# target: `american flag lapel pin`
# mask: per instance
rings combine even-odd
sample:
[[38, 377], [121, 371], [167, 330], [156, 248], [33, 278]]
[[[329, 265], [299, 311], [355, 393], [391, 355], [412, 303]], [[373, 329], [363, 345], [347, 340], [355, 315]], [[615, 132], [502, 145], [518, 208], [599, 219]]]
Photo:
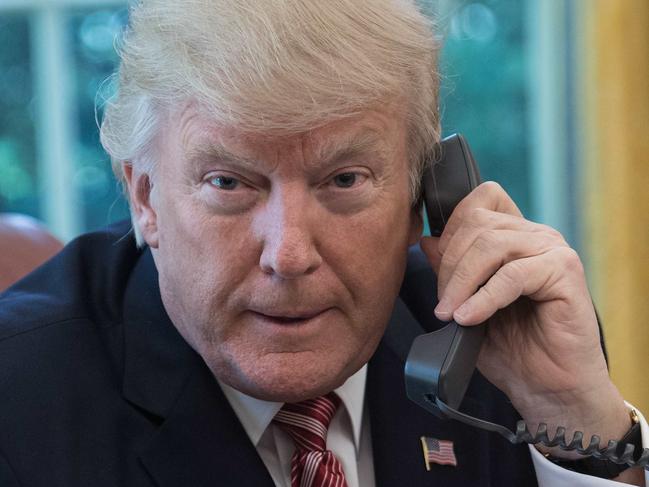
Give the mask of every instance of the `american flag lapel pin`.
[[421, 442], [427, 471], [430, 471], [430, 464], [433, 463], [443, 465], [448, 465], [457, 466], [457, 461], [454, 452], [454, 446], [452, 441], [436, 439], [437, 438], [421, 436]]

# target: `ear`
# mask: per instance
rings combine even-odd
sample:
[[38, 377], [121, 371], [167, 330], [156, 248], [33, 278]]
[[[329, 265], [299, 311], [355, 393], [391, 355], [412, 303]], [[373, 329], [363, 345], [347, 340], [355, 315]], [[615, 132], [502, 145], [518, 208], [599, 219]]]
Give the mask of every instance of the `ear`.
[[152, 248], [158, 248], [158, 243], [157, 214], [153, 206], [151, 196], [153, 188], [152, 180], [148, 174], [135, 170], [130, 162], [122, 162], [122, 169], [127, 185], [133, 222], [137, 227], [147, 245]]
[[423, 230], [423, 219], [422, 212], [423, 210], [421, 205], [416, 205], [418, 206], [411, 209], [410, 221], [409, 246], [411, 246], [419, 242], [421, 238]]

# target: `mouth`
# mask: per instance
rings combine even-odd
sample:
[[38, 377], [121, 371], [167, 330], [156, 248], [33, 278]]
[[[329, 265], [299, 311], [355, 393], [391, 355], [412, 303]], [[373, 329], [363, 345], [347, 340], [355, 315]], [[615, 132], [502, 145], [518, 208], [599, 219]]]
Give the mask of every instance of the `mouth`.
[[306, 323], [319, 317], [328, 311], [328, 308], [316, 311], [292, 312], [264, 312], [251, 310], [251, 313], [258, 318], [266, 322], [285, 326], [306, 324]]

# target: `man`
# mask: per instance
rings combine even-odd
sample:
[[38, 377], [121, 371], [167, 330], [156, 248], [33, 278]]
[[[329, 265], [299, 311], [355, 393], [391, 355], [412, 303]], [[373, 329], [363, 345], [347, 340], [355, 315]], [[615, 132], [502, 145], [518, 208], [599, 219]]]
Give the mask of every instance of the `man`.
[[[553, 463], [642, 486], [643, 470], [627, 469], [609, 474], [572, 462], [575, 454], [559, 451], [512, 445], [476, 429], [437, 420], [404, 398], [402, 362], [394, 350], [407, 346], [405, 328], [422, 325], [421, 332], [438, 326], [430, 303], [439, 295], [435, 316], [469, 326], [490, 320], [479, 363], [480, 372], [507, 397], [478, 375], [464, 401], [469, 413], [512, 424], [518, 412], [533, 430], [540, 421], [616, 441], [634, 429], [628, 408], [608, 377], [595, 315], [578, 257], [555, 230], [525, 220], [509, 197], [494, 182], [481, 185], [458, 205], [441, 238], [420, 241], [426, 255], [408, 249], [420, 240], [419, 180], [425, 159], [439, 139], [435, 61], [438, 47], [425, 17], [411, 3], [378, 0], [369, 2], [150, 0], [135, 6], [122, 52], [119, 92], [106, 108], [101, 138], [129, 195], [135, 240], [123, 225], [74, 241], [55, 262], [6, 294], [0, 307], [3, 403], [0, 407], [0, 478], [4, 485], [319, 485], [535, 485], [610, 485], [613, 481], [573, 471]], [[423, 465], [420, 436], [454, 442], [453, 465]], [[426, 259], [438, 275], [435, 289]]]

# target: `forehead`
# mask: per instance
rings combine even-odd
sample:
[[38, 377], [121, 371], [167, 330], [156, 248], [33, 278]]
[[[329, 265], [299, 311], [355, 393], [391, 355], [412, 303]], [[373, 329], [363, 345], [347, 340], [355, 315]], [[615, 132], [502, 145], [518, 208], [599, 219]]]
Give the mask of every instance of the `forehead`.
[[327, 123], [317, 128], [294, 134], [248, 132], [244, 129], [221, 124], [206, 113], [195, 106], [187, 106], [178, 116], [169, 118], [169, 129], [177, 134], [181, 151], [187, 156], [197, 153], [214, 152], [224, 152], [254, 158], [260, 154], [268, 154], [279, 151], [285, 155], [292, 152], [299, 153], [315, 162], [326, 159], [333, 153], [346, 149], [353, 152], [380, 152], [387, 156], [392, 155], [406, 144], [406, 128], [405, 117], [396, 105], [386, 103], [381, 107], [362, 110], [357, 114], [348, 118]]

